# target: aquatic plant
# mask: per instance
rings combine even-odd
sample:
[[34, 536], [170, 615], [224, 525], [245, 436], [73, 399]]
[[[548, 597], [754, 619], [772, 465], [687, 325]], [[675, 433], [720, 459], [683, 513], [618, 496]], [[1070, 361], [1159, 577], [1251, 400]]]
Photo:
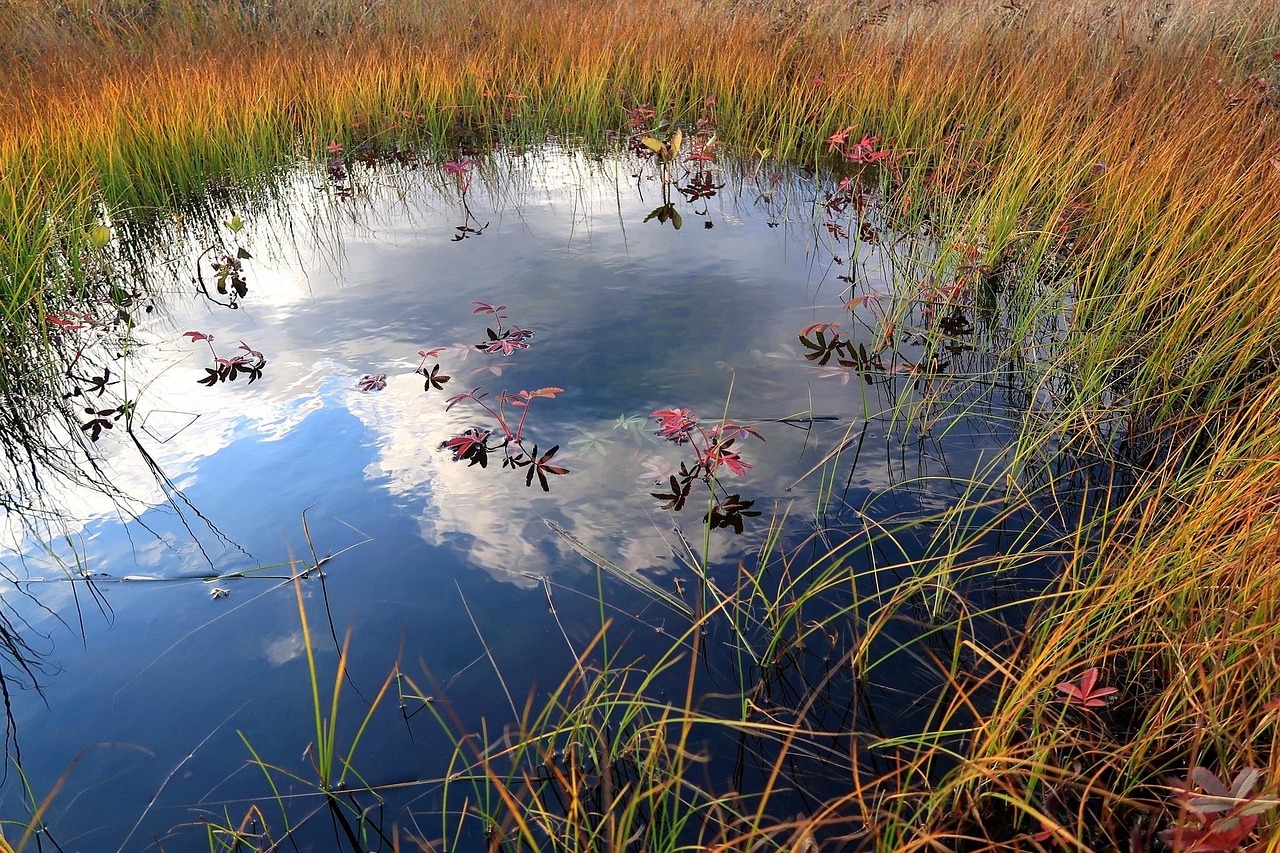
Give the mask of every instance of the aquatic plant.
[[204, 342], [208, 347], [215, 367], [205, 369], [205, 376], [196, 381], [200, 384], [211, 388], [220, 383], [234, 381], [239, 375], [248, 376], [248, 384], [251, 384], [262, 376], [267, 360], [263, 353], [254, 349], [243, 341], [239, 341], [239, 348], [242, 352], [229, 358], [219, 357], [213, 346], [213, 335], [193, 330], [182, 334], [193, 343]]
[[722, 467], [741, 477], [754, 465], [743, 459], [733, 445], [739, 438], [752, 437], [764, 441], [763, 437], [756, 428], [725, 421], [704, 430], [690, 409], [673, 408], [655, 411], [649, 416], [659, 420], [657, 435], [676, 445], [686, 445], [695, 452], [692, 466], [681, 461], [678, 473], [670, 475], [670, 493], [650, 493], [661, 502], [663, 509], [678, 511], [684, 507], [694, 482], [700, 480], [709, 486], [711, 505], [703, 519], [712, 529], [729, 527], [741, 535], [745, 518], [761, 516], [761, 511], [753, 510], [754, 500], [742, 500], [741, 494], [729, 494], [716, 475]]
[[[500, 431], [497, 443], [489, 445], [495, 430], [474, 427], [441, 442], [438, 448], [451, 452], [453, 461], [465, 461], [471, 466], [487, 467], [490, 453], [502, 452], [502, 468], [515, 470], [526, 469], [526, 486], [532, 486], [535, 477], [544, 492], [549, 490], [548, 475], [557, 476], [568, 474], [569, 470], [551, 461], [559, 450], [558, 443], [539, 455], [537, 444], [526, 447], [525, 428], [533, 401], [540, 398], [551, 399], [564, 392], [563, 388], [553, 386], [500, 394], [495, 398], [496, 408], [483, 401], [490, 396], [481, 385], [449, 397], [445, 402], [446, 412], [463, 402], [473, 403], [491, 416]], [[481, 301], [472, 301], [473, 313], [492, 316], [494, 327], [486, 327], [487, 340], [473, 345], [474, 349], [484, 353], [509, 356], [518, 351], [527, 350], [534, 334], [532, 330], [504, 323], [510, 319], [506, 305], [494, 305]], [[437, 347], [419, 351], [420, 362], [415, 372], [425, 378], [424, 391], [441, 390], [453, 377], [441, 374], [438, 362], [428, 371], [426, 364], [428, 359], [437, 359], [446, 348]], [[521, 411], [518, 421], [508, 415], [507, 406]]]

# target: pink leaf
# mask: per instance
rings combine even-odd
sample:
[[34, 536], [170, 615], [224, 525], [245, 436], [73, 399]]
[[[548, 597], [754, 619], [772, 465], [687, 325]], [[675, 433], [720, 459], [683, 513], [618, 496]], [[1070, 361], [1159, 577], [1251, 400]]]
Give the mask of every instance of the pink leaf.
[[1118, 692], [1118, 688], [1110, 687], [1095, 688], [1098, 678], [1099, 672], [1097, 668], [1093, 667], [1081, 674], [1078, 685], [1068, 682], [1064, 682], [1056, 685], [1056, 689], [1063, 694], [1062, 700], [1069, 704], [1087, 708], [1106, 707], [1105, 698]]

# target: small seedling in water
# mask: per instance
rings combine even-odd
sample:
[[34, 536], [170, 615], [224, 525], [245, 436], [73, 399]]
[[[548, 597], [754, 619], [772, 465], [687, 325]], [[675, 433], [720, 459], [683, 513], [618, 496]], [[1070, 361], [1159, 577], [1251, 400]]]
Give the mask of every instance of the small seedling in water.
[[[474, 427], [441, 443], [440, 448], [451, 452], [453, 461], [465, 461], [471, 466], [487, 467], [489, 454], [502, 451], [502, 468], [514, 470], [525, 469], [526, 486], [532, 486], [535, 477], [544, 491], [549, 491], [548, 477], [570, 473], [568, 469], [550, 462], [559, 450], [558, 443], [541, 455], [536, 444], [530, 452], [525, 446], [524, 431], [533, 400], [540, 398], [553, 399], [565, 389], [554, 386], [497, 395], [497, 408], [484, 401], [490, 396], [481, 385], [446, 399], [446, 412], [463, 402], [475, 403], [496, 421], [498, 430]], [[496, 328], [486, 328], [487, 341], [463, 349], [464, 356], [472, 350], [507, 355], [527, 348], [534, 331], [508, 324], [507, 306], [472, 300], [473, 313], [492, 316]], [[439, 363], [427, 370], [427, 359], [437, 358], [446, 348], [437, 347], [418, 351], [421, 360], [415, 372], [425, 377], [424, 391], [441, 390], [452, 377], [442, 374]], [[521, 409], [521, 416], [514, 426], [508, 415], [508, 407]]]
[[743, 532], [743, 518], [759, 516], [760, 512], [751, 509], [755, 501], [742, 501], [740, 494], [717, 494], [718, 482], [715, 475], [723, 467], [742, 477], [753, 465], [742, 458], [734, 446], [737, 439], [749, 436], [764, 440], [756, 429], [727, 421], [706, 431], [702, 429], [695, 414], [687, 408], [673, 408], [654, 411], [650, 416], [658, 420], [658, 436], [678, 445], [689, 445], [694, 451], [695, 459], [692, 467], [682, 461], [678, 473], [669, 476], [670, 491], [650, 495], [661, 502], [662, 509], [679, 511], [686, 505], [694, 481], [703, 480], [717, 497], [713, 506], [702, 518], [714, 528], [730, 527], [738, 533]]
[[387, 381], [387, 374], [380, 373], [363, 375], [357, 382], [357, 386], [360, 391], [365, 393], [379, 391], [385, 389]]
[[267, 362], [266, 357], [243, 341], [239, 342], [242, 353], [229, 359], [219, 357], [213, 347], [213, 336], [197, 331], [187, 331], [183, 336], [188, 338], [193, 342], [203, 341], [207, 344], [214, 361], [214, 368], [205, 368], [206, 376], [196, 381], [200, 384], [212, 387], [221, 382], [233, 381], [240, 375], [248, 375], [250, 385], [261, 376]]

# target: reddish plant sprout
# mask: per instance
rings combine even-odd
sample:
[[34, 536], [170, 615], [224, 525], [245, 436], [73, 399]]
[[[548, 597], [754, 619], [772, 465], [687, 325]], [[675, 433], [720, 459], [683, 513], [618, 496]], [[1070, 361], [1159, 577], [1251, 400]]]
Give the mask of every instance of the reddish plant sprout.
[[487, 353], [500, 353], [505, 356], [509, 356], [519, 350], [523, 350], [529, 348], [528, 339], [533, 336], [529, 330], [513, 329], [499, 335], [489, 329], [490, 340], [476, 345], [476, 348], [480, 349]]
[[840, 361], [839, 357], [843, 350], [852, 346], [851, 342], [843, 338], [839, 330], [840, 323], [817, 323], [800, 330], [798, 337], [803, 346], [812, 351], [805, 354], [805, 360], [814, 361], [820, 366], [826, 366], [833, 357]]
[[[564, 393], [564, 388], [549, 386], [532, 391], [522, 390], [515, 395], [503, 394], [499, 396], [500, 407], [508, 404], [524, 410], [518, 423], [514, 434], [508, 433], [512, 442], [518, 444], [520, 443], [528, 413], [531, 407], [532, 400], [539, 398], [554, 399], [557, 394]], [[505, 411], [500, 409], [499, 419], [506, 430]]]
[[743, 461], [738, 453], [730, 448], [737, 439], [748, 435], [763, 440], [758, 430], [728, 421], [704, 431], [699, 425], [697, 417], [689, 408], [656, 409], [650, 416], [658, 420], [658, 435], [676, 444], [692, 443], [697, 461], [692, 471], [694, 477], [709, 482], [717, 469], [723, 464], [740, 476], [752, 465]]
[[458, 160], [446, 162], [441, 165], [444, 171], [455, 178], [460, 194], [465, 196], [469, 189], [473, 171], [477, 165], [477, 161], [473, 158], [463, 158]]
[[[489, 408], [479, 401], [488, 396], [488, 393], [484, 391], [483, 386], [478, 386], [468, 391], [454, 395], [446, 400], [446, 411], [450, 410], [455, 406], [464, 401], [471, 400], [481, 404], [485, 409]], [[491, 413], [497, 415], [490, 410]]]
[[854, 131], [855, 126], [849, 126], [839, 131], [824, 140], [828, 145], [828, 153], [834, 153], [842, 149], [847, 142], [850, 133]]
[[[487, 466], [489, 454], [502, 451], [502, 468], [518, 469], [526, 468], [526, 485], [531, 487], [535, 477], [544, 491], [549, 491], [548, 476], [566, 475], [570, 470], [551, 461], [559, 450], [558, 443], [540, 455], [536, 444], [529, 452], [525, 444], [525, 428], [534, 399], [553, 399], [565, 391], [561, 387], [551, 386], [501, 393], [491, 400], [482, 385], [447, 398], [446, 412], [465, 402], [473, 403], [489, 415], [497, 425], [497, 430], [474, 427], [442, 443], [439, 447], [451, 451], [454, 461], [466, 460], [471, 465]], [[507, 306], [472, 300], [473, 314], [491, 315], [497, 328], [487, 328], [489, 340], [473, 347], [458, 345], [464, 357], [475, 348], [484, 352], [509, 354], [516, 349], [525, 349], [533, 331], [503, 324], [508, 319]], [[452, 377], [441, 374], [439, 363], [427, 370], [427, 361], [439, 357], [446, 347], [419, 350], [420, 361], [417, 372], [426, 378], [425, 390], [440, 390]], [[518, 422], [508, 412], [508, 407], [521, 410]]]
[[519, 350], [527, 349], [534, 334], [532, 330], [521, 328], [517, 326], [505, 327], [503, 321], [510, 318], [504, 312], [508, 307], [504, 305], [494, 305], [480, 301], [472, 301], [473, 314], [488, 314], [494, 318], [496, 328], [486, 328], [487, 340], [475, 345], [475, 348], [484, 352], [509, 356]]
[[658, 420], [658, 435], [678, 445], [688, 444], [693, 448], [695, 460], [692, 467], [682, 461], [678, 474], [669, 475], [670, 491], [650, 495], [660, 501], [662, 508], [678, 511], [684, 507], [689, 497], [694, 481], [701, 480], [711, 487], [714, 503], [703, 520], [714, 528], [730, 527], [740, 534], [743, 529], [743, 519], [761, 514], [751, 509], [755, 501], [742, 501], [740, 494], [729, 494], [717, 483], [716, 474], [723, 467], [738, 476], [744, 476], [753, 465], [745, 461], [733, 446], [739, 438], [750, 436], [763, 440], [757, 429], [728, 421], [706, 430], [702, 429], [695, 414], [688, 408], [670, 408], [653, 411], [650, 416]]
[[1056, 827], [1042, 820], [1040, 823], [1041, 827], [1041, 831], [1032, 835], [1031, 840], [1042, 843], [1050, 842], [1055, 846], [1065, 846], [1065, 843], [1060, 836]]
[[366, 374], [360, 377], [357, 381], [357, 389], [365, 393], [379, 391], [385, 389], [387, 382], [387, 376], [383, 373], [377, 373], [373, 374]]
[[851, 134], [856, 130], [852, 125], [839, 130], [824, 140], [828, 146], [828, 153], [840, 153], [845, 160], [860, 165], [872, 164], [895, 156], [891, 150], [881, 149], [877, 147], [882, 137], [864, 133], [858, 142], [850, 143]]
[[476, 428], [470, 428], [462, 434], [447, 440], [440, 445], [442, 449], [450, 450], [453, 455], [453, 461], [468, 460], [468, 466], [479, 464], [482, 468], [487, 467], [488, 453], [487, 441], [490, 435], [490, 431]]
[[1081, 674], [1078, 683], [1064, 682], [1056, 685], [1056, 690], [1061, 694], [1058, 699], [1072, 705], [1083, 708], [1099, 708], [1107, 706], [1106, 698], [1118, 692], [1118, 688], [1097, 686], [1099, 671], [1097, 667], [1092, 667]]
[[762, 434], [754, 427], [736, 424], [731, 421], [726, 421], [707, 431], [708, 436], [718, 439], [725, 439], [732, 440], [738, 438], [744, 438], [748, 436], [764, 441]]
[[641, 133], [647, 131], [656, 115], [655, 110], [646, 104], [635, 107], [627, 112], [628, 126], [633, 133]]
[[[863, 306], [869, 307], [879, 324], [875, 340], [871, 345], [856, 343], [842, 333], [838, 322], [823, 322], [811, 324], [798, 332], [800, 343], [809, 351], [804, 354], [805, 359], [825, 368], [834, 358], [839, 369], [833, 367], [823, 373], [824, 376], [837, 376], [845, 383], [853, 372], [860, 375], [869, 385], [891, 373], [915, 369], [915, 365], [908, 363], [889, 371], [882, 361], [882, 355], [888, 351], [894, 351], [895, 360], [902, 358], [896, 351], [897, 322], [889, 317], [881, 303], [882, 294], [866, 294], [846, 301], [843, 307], [852, 312]], [[932, 369], [936, 372], [947, 365], [943, 364]]]
[[212, 387], [220, 382], [233, 381], [240, 375], [246, 375], [250, 385], [262, 376], [267, 360], [263, 353], [254, 349], [242, 340], [239, 344], [239, 348], [242, 352], [230, 358], [219, 357], [213, 346], [213, 336], [197, 331], [189, 331], [182, 334], [193, 342], [205, 342], [209, 349], [214, 362], [214, 368], [205, 368], [206, 376], [196, 381], [200, 384]]
[[[531, 486], [535, 476], [545, 492], [549, 490], [547, 475], [561, 475], [569, 473], [568, 469], [549, 462], [559, 449], [557, 444], [539, 457], [536, 444], [531, 452], [526, 452], [523, 441], [523, 433], [533, 400], [540, 398], [552, 399], [565, 389], [553, 386], [531, 390], [522, 390], [514, 394], [504, 392], [497, 397], [497, 409], [485, 402], [488, 395], [481, 386], [456, 395], [446, 400], [446, 411], [465, 401], [473, 402], [494, 418], [502, 432], [501, 441], [492, 447], [488, 444], [492, 431], [473, 428], [443, 443], [440, 448], [452, 450], [454, 461], [467, 460], [470, 465], [487, 466], [488, 454], [501, 450], [504, 454], [502, 464], [504, 468], [528, 467], [526, 485]], [[521, 416], [513, 430], [506, 412], [507, 405], [521, 409]]]
[[754, 467], [753, 464], [745, 462], [737, 452], [729, 450], [729, 446], [734, 442], [733, 438], [726, 441], [718, 441], [712, 447], [708, 448], [704, 457], [700, 460], [708, 474], [712, 475], [722, 465], [726, 466], [735, 474], [739, 476], [745, 475], [747, 469]]
[[438, 363], [428, 370], [426, 366], [427, 360], [431, 358], [438, 359], [439, 355], [446, 348], [438, 347], [428, 350], [419, 350], [420, 362], [414, 372], [425, 377], [424, 392], [429, 392], [434, 389], [442, 390], [452, 376], [441, 374], [441, 367]]
[[891, 152], [886, 150], [877, 150], [875, 146], [880, 142], [881, 138], [877, 136], [869, 136], [864, 134], [859, 142], [846, 147], [844, 153], [845, 159], [853, 163], [862, 164], [874, 163], [892, 156]]
[[88, 314], [80, 313], [64, 309], [59, 311], [51, 312], [46, 315], [45, 320], [55, 329], [66, 331], [76, 331], [99, 325], [98, 321]]
[[799, 332], [800, 337], [804, 337], [818, 333], [823, 333], [830, 331], [837, 334], [841, 324], [837, 322], [820, 322], [806, 327]]
[[1258, 824], [1260, 815], [1274, 808], [1278, 803], [1274, 800], [1262, 800], [1252, 792], [1263, 773], [1255, 768], [1247, 768], [1237, 773], [1229, 787], [1217, 776], [1205, 767], [1192, 767], [1187, 781], [1173, 780], [1170, 784], [1192, 821], [1160, 832], [1158, 838], [1177, 853], [1210, 853], [1235, 850], [1244, 844]]
[[690, 436], [697, 423], [696, 416], [693, 416], [690, 409], [666, 409], [652, 412], [650, 416], [659, 419], [658, 435], [678, 444], [684, 443], [690, 440]]
[[473, 314], [488, 314], [494, 316], [500, 331], [502, 327], [502, 320], [508, 319], [508, 315], [501, 313], [508, 309], [506, 305], [501, 305], [495, 306], [487, 302], [473, 300], [469, 304], [476, 306], [473, 310]]

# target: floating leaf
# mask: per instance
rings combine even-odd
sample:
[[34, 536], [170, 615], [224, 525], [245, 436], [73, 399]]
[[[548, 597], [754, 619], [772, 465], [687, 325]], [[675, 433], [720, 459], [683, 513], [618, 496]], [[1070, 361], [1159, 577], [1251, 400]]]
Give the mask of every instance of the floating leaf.
[[357, 382], [358, 389], [362, 392], [369, 392], [380, 391], [385, 389], [387, 381], [387, 375], [382, 373], [363, 375]]

